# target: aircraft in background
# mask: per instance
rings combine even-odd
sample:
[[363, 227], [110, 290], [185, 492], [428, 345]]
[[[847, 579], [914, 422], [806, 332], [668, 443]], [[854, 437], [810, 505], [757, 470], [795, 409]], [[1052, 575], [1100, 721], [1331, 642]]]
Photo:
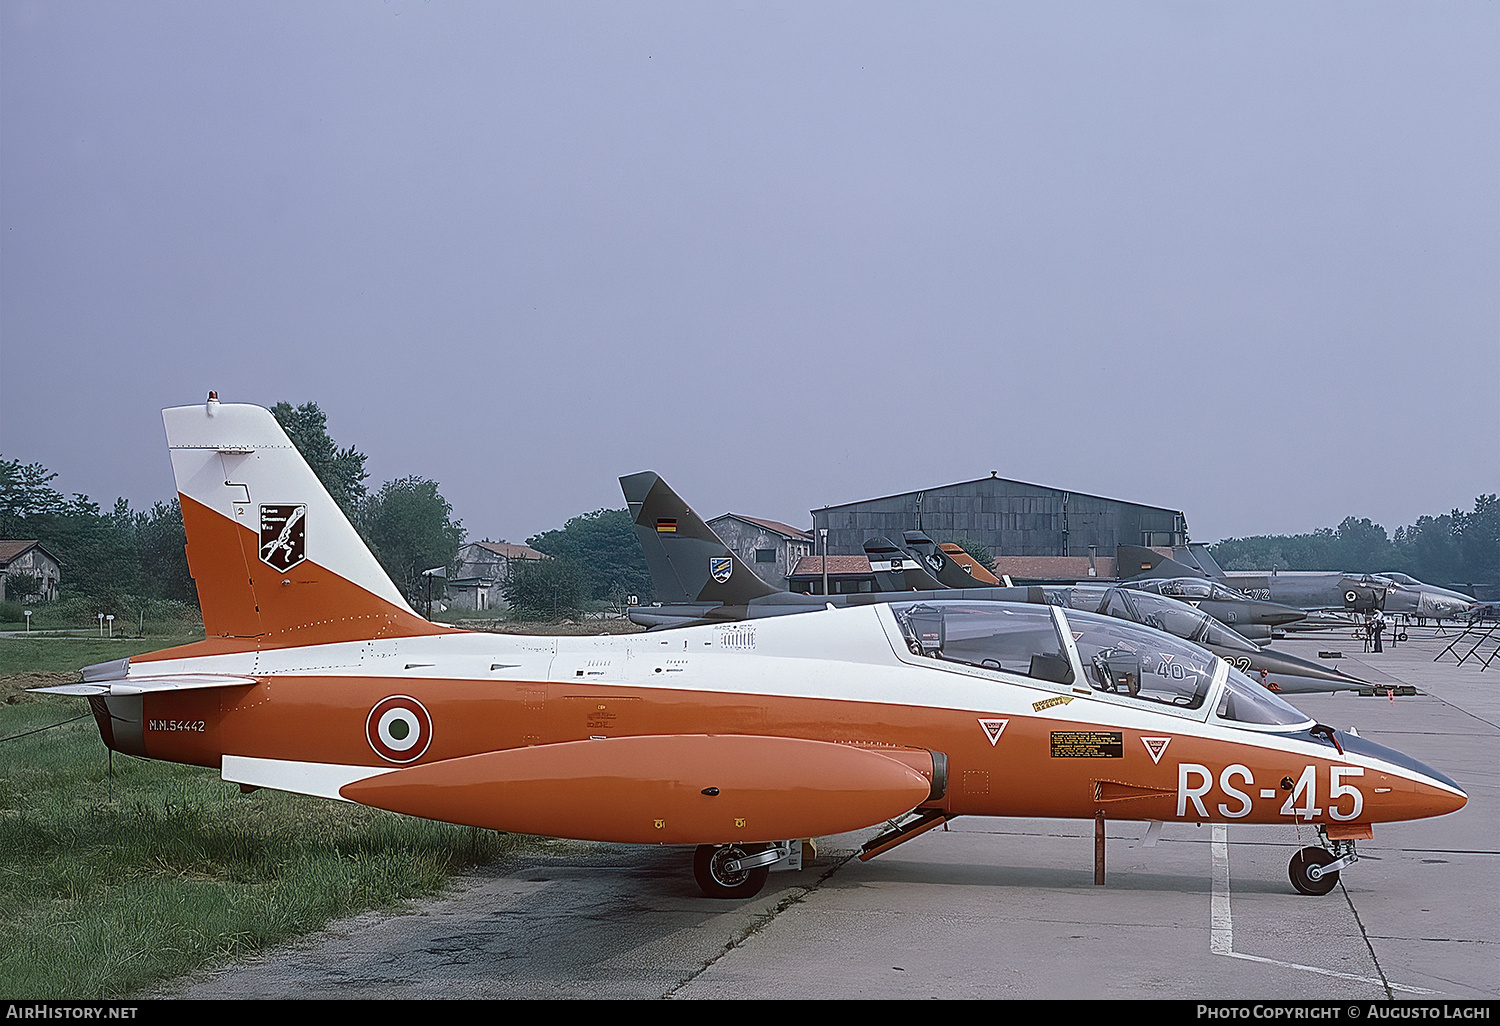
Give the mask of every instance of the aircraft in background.
[[[944, 561], [941, 557], [930, 555], [925, 558], [910, 553], [883, 536], [865, 540], [862, 546], [870, 564], [878, 592], [884, 593], [945, 590], [953, 586], [934, 577], [934, 572], [940, 569]], [[971, 578], [967, 586], [975, 586]]]
[[[1252, 598], [1298, 607], [1310, 611], [1342, 611], [1355, 614], [1369, 614], [1379, 611], [1421, 619], [1457, 619], [1468, 613], [1477, 603], [1472, 597], [1421, 582], [1404, 574], [1354, 574], [1318, 571], [1225, 572], [1201, 543], [1174, 548], [1172, 558], [1140, 546], [1119, 546], [1119, 571], [1121, 578], [1202, 577], [1214, 579]], [[1139, 571], [1127, 575], [1126, 570], [1139, 565]]]
[[1251, 598], [1217, 581], [1199, 577], [1159, 578], [1122, 582], [1121, 587], [1163, 595], [1185, 602], [1198, 608], [1243, 636], [1258, 641], [1272, 639], [1274, 630], [1307, 619], [1307, 612], [1300, 608]]
[[[822, 596], [781, 591], [760, 579], [717, 537], [709, 526], [654, 472], [644, 472], [619, 479], [660, 603], [630, 609], [631, 621], [655, 629], [755, 619], [821, 609], [910, 600], [1014, 601], [1057, 605], [1106, 615], [1152, 627], [1205, 647], [1274, 690], [1290, 693], [1368, 689], [1371, 683], [1322, 664], [1256, 645], [1201, 611], [1169, 597], [1102, 584], [910, 590], [897, 584], [898, 590]], [[885, 555], [888, 567], [882, 570], [886, 583], [911, 581], [935, 583], [912, 556], [898, 569], [888, 568], [902, 550], [881, 537], [866, 544], [872, 559]]]
[[[1316, 829], [1322, 842], [1294, 853], [1287, 874], [1300, 893], [1327, 894], [1377, 824], [1443, 815], [1464, 807], [1468, 797], [1453, 779], [1396, 751], [1313, 721], [1206, 651], [1156, 630], [1059, 606], [911, 600], [643, 635], [566, 638], [471, 633], [422, 619], [408, 605], [267, 409], [220, 403], [212, 392], [207, 403], [163, 411], [207, 640], [86, 668], [83, 683], [35, 690], [87, 697], [106, 745], [125, 754], [210, 767], [247, 790], [270, 787], [486, 829], [634, 844], [696, 845], [694, 874], [709, 896], [752, 897], [795, 840], [891, 824], [861, 851], [867, 859], [961, 815], [1283, 824]], [[682, 556], [672, 572], [723, 584], [733, 579], [700, 544], [701, 568]], [[652, 530], [672, 534], [672, 513], [660, 512]]]
[[1001, 580], [973, 556], [954, 542], [936, 543], [922, 531], [908, 531], [903, 534], [904, 548], [929, 566], [941, 586], [948, 588], [969, 588], [1011, 586], [1010, 579]]
[[[1126, 583], [1122, 586], [1161, 595], [1195, 607], [1244, 638], [1271, 640], [1271, 629], [1307, 618], [1304, 609], [1253, 599], [1216, 582], [1197, 577], [1168, 579], [1156, 578]], [[864, 547], [875, 569], [878, 550], [884, 566], [892, 559], [900, 559], [902, 567], [918, 564], [918, 571], [933, 570], [937, 583], [928, 587], [972, 588], [986, 585], [999, 586], [1001, 582], [983, 570], [977, 570], [990, 579], [981, 584], [954, 559], [945, 559], [930, 538], [921, 532], [912, 531], [904, 533], [905, 551], [901, 552], [888, 538], [880, 537], [866, 541]], [[923, 587], [908, 568], [904, 588], [894, 574], [883, 578], [878, 570], [875, 579], [883, 591], [919, 590]], [[1086, 588], [1113, 587], [1096, 581], [1079, 581], [1076, 586]]]

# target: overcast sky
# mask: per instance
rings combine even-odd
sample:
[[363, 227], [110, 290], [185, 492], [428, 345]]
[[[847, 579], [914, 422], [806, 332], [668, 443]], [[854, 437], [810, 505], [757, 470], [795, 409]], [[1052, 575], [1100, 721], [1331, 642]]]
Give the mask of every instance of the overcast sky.
[[1500, 11], [1496, 2], [812, 3], [186, 2], [0, 2], [0, 454], [54, 469], [59, 489], [144, 506], [174, 494], [158, 410], [218, 392], [225, 401], [319, 403], [335, 440], [368, 453], [371, 483], [413, 474], [436, 479], [472, 538], [522, 540], [589, 509], [622, 506], [618, 476], [656, 469], [706, 518], [730, 511], [807, 525], [810, 509], [990, 474], [1184, 510], [1194, 539], [1308, 531], [1355, 514], [1394, 529], [1500, 490]]

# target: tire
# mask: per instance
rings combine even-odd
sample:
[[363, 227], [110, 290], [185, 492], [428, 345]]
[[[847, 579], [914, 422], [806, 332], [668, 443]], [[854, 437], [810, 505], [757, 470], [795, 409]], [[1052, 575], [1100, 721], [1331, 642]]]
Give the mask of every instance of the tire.
[[755, 896], [763, 887], [769, 875], [769, 865], [732, 873], [723, 867], [725, 862], [759, 852], [763, 846], [755, 845], [702, 845], [697, 848], [694, 858], [694, 872], [695, 878], [706, 897], [723, 899], [745, 899]]
[[1323, 867], [1331, 864], [1337, 859], [1330, 853], [1321, 847], [1312, 846], [1301, 849], [1293, 855], [1288, 868], [1289, 878], [1294, 888], [1301, 894], [1313, 896], [1326, 895], [1338, 884], [1339, 874], [1337, 870], [1325, 873], [1316, 880], [1310, 878], [1307, 871], [1314, 866]]

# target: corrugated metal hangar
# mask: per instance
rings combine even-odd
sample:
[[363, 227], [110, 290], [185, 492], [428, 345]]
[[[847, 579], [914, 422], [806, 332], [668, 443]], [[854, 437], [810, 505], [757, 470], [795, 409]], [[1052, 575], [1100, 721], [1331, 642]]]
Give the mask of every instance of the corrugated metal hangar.
[[899, 542], [904, 531], [920, 530], [939, 541], [966, 539], [985, 545], [995, 556], [1089, 556], [1091, 548], [1100, 556], [1114, 557], [1117, 545], [1172, 546], [1187, 543], [1187, 525], [1183, 512], [1001, 478], [993, 474], [985, 478], [813, 510], [813, 537], [820, 540], [819, 530], [828, 529], [827, 550], [832, 553], [861, 553], [865, 540], [882, 535]]

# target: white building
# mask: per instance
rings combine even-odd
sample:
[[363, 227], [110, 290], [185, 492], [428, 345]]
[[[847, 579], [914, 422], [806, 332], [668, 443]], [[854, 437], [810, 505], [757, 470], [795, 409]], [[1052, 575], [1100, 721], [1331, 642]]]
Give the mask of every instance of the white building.
[[488, 609], [503, 610], [508, 608], [502, 588], [509, 575], [512, 560], [539, 560], [547, 558], [544, 554], [525, 545], [503, 542], [480, 541], [464, 544], [459, 550], [456, 567], [447, 580], [447, 609], [484, 610]]
[[[9, 600], [55, 601], [58, 596], [58, 584], [60, 580], [60, 563], [36, 540], [0, 540], [0, 601]], [[9, 585], [10, 577], [14, 575], [29, 575], [37, 579], [41, 587], [40, 592], [23, 596], [12, 594], [13, 590]]]
[[726, 546], [733, 551], [765, 582], [781, 589], [787, 589], [787, 580], [800, 558], [813, 552], [814, 544], [813, 537], [809, 532], [775, 521], [729, 513], [710, 521], [708, 525]]

